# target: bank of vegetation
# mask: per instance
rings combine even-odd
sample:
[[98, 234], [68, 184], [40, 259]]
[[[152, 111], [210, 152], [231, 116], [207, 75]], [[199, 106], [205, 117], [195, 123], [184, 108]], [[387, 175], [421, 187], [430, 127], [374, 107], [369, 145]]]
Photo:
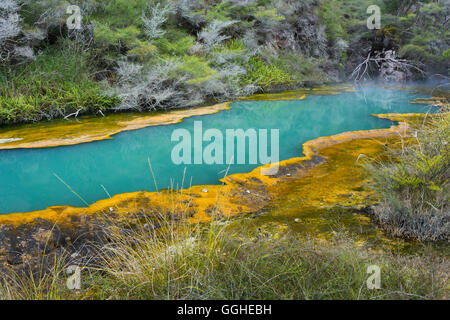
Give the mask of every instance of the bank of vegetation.
[[[0, 3], [0, 125], [77, 116], [84, 113], [103, 114], [109, 111], [126, 110], [152, 110], [184, 107], [231, 99], [254, 92], [295, 87], [311, 84], [347, 80], [355, 67], [368, 55], [394, 49], [402, 58], [409, 59], [431, 75], [435, 73], [446, 73], [449, 60], [448, 1], [378, 1], [382, 15], [382, 29], [370, 30], [366, 27], [367, 9], [374, 1], [362, 0], [312, 0], [300, 1], [258, 0], [159, 0], [113, 0], [109, 1], [87, 0], [73, 0], [70, 4], [80, 7], [81, 20], [80, 29], [68, 29], [67, 19], [77, 12], [67, 13], [68, 0], [5, 0]], [[378, 71], [372, 63], [364, 77], [376, 77]], [[424, 77], [417, 69], [412, 69], [409, 78]], [[76, 24], [76, 20], [69, 19], [70, 24]]]
[[[0, 299], [253, 299], [448, 299], [448, 260], [425, 247], [420, 254], [403, 254], [371, 250], [369, 246], [358, 246], [347, 234], [337, 232], [334, 238], [327, 241], [301, 238], [297, 235], [285, 231], [281, 234], [227, 228], [227, 221], [216, 221], [206, 225], [196, 225], [170, 221], [155, 231], [153, 221], [144, 219], [137, 225], [126, 228], [122, 225], [111, 225], [108, 233], [109, 241], [105, 243], [91, 243], [91, 247], [96, 248], [91, 256], [84, 256], [84, 266], [81, 271], [81, 286], [79, 290], [68, 290], [66, 270], [69, 264], [76, 265], [74, 261], [75, 254], [59, 255], [45, 272], [39, 269], [33, 273], [25, 268], [20, 271], [3, 272], [0, 276]], [[381, 273], [381, 288], [371, 289], [367, 287], [369, 265], [379, 266]]]
[[401, 145], [389, 148], [379, 159], [372, 159], [366, 166], [372, 177], [373, 182], [372, 186], [381, 197], [381, 202], [373, 208], [373, 218], [388, 232], [395, 237], [410, 238], [422, 241], [437, 241], [448, 242], [450, 238], [450, 148], [449, 144], [450, 136], [450, 115], [448, 105], [442, 109], [443, 113], [417, 122], [413, 125], [411, 137], [403, 141]]

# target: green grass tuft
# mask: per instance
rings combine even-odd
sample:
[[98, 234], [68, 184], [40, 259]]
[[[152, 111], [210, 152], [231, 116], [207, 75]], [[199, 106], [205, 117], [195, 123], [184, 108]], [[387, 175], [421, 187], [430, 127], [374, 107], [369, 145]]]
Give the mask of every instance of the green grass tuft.
[[100, 110], [104, 111], [118, 103], [118, 98], [104, 95], [100, 84], [93, 80], [89, 68], [89, 63], [86, 55], [76, 50], [49, 50], [45, 51], [35, 60], [25, 65], [18, 66], [11, 70], [4, 69], [0, 71], [0, 124], [9, 124], [23, 122], [32, 122], [63, 117], [80, 110], [80, 114], [86, 112], [94, 113]]

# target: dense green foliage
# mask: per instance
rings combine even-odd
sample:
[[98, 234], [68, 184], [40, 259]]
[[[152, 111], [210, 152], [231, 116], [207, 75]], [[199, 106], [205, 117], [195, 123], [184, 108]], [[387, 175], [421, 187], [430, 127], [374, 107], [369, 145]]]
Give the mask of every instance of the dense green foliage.
[[433, 72], [446, 73], [449, 59], [448, 3], [444, 1], [378, 1], [382, 12], [382, 30], [368, 30], [366, 26], [367, 10], [372, 0], [320, 0], [288, 1], [268, 0], [228, 1], [178, 0], [77, 0], [70, 3], [81, 7], [81, 30], [68, 30], [66, 23], [70, 14], [66, 12], [68, 2], [64, 0], [4, 0], [0, 6], [0, 60], [1, 88], [0, 123], [24, 122], [66, 116], [75, 112], [94, 112], [107, 109], [126, 110], [130, 109], [145, 110], [191, 106], [213, 101], [225, 100], [259, 91], [296, 87], [309, 83], [320, 83], [345, 79], [350, 72], [367, 54], [379, 40], [388, 39], [388, 47], [396, 50], [404, 57], [424, 63]]
[[[401, 55], [413, 59], [419, 59], [427, 63], [441, 63], [448, 66], [448, 58], [445, 58], [445, 52], [448, 48], [450, 39], [450, 32], [448, 26], [448, 18], [450, 7], [450, 3], [443, 1], [432, 1], [430, 0], [421, 2], [414, 0], [408, 1], [384, 1], [387, 13], [386, 20], [390, 22], [386, 27], [391, 29], [398, 41], [397, 45]], [[445, 73], [446, 69], [441, 71]]]
[[83, 112], [87, 111], [93, 113], [99, 110], [105, 111], [118, 103], [118, 98], [110, 97], [102, 93], [102, 87], [88, 75], [87, 59], [83, 54], [67, 53], [49, 50], [44, 52], [32, 62], [16, 67], [14, 71], [8, 70], [1, 73], [0, 92], [0, 124], [24, 121], [34, 121], [64, 116], [78, 111]]

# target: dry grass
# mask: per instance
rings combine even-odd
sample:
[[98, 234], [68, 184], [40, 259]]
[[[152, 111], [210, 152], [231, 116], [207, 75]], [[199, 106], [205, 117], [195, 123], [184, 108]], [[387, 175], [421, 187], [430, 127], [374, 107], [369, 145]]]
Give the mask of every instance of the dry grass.
[[7, 268], [6, 271], [0, 274], [0, 300], [49, 300], [62, 299], [64, 295], [68, 295], [68, 290], [65, 286], [64, 278], [65, 280], [64, 272], [66, 268], [64, 256], [58, 257], [54, 256], [49, 269], [44, 268], [44, 258], [42, 258], [42, 263], [38, 269], [33, 269], [27, 266], [20, 270], [16, 270], [12, 268]]
[[[110, 244], [98, 248], [102, 259], [100, 269], [104, 275], [92, 279], [89, 285], [94, 294], [91, 298], [112, 299], [400, 299], [437, 299], [446, 297], [448, 261], [432, 252], [423, 252], [421, 256], [401, 255], [386, 253], [377, 254], [366, 248], [360, 248], [345, 234], [339, 234], [331, 241], [326, 243], [313, 239], [304, 239], [292, 234], [280, 234], [264, 235], [250, 231], [229, 229], [227, 221], [216, 221], [208, 225], [176, 224], [169, 222], [161, 229], [155, 231], [148, 227], [151, 222], [125, 233], [122, 231], [115, 233]], [[381, 267], [382, 290], [368, 290], [366, 286], [368, 265], [377, 265]]]
[[[377, 253], [366, 247], [359, 247], [346, 233], [338, 233], [334, 239], [326, 242], [315, 239], [303, 239], [291, 233], [270, 234], [238, 229], [226, 220], [215, 221], [209, 224], [190, 224], [182, 220], [146, 218], [139, 217], [139, 222], [128, 226], [121, 223], [111, 223], [109, 229], [109, 243], [96, 244], [97, 250], [94, 259], [98, 263], [84, 268], [81, 275], [82, 289], [73, 291], [66, 288], [67, 276], [65, 258], [55, 259], [53, 265], [44, 272], [5, 272], [0, 277], [0, 299], [224, 299], [448, 299], [448, 259], [430, 247], [414, 255], [387, 252]], [[381, 290], [369, 290], [366, 285], [368, 265], [378, 265], [381, 269]], [[162, 226], [153, 229], [156, 220]]]

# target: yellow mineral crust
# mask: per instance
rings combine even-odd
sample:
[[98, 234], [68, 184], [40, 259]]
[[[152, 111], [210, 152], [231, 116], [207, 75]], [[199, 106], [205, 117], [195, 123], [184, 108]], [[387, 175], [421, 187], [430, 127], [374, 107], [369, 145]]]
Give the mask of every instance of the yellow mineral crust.
[[422, 104], [427, 104], [429, 105], [443, 108], [448, 107], [448, 97], [433, 97], [429, 98], [418, 98], [411, 101], [411, 103]]
[[354, 92], [353, 86], [345, 85], [338, 86], [323, 86], [315, 88], [302, 88], [294, 90], [284, 91], [279, 93], [257, 94], [250, 96], [241, 98], [238, 100], [245, 101], [262, 101], [260, 100], [269, 101], [292, 100], [301, 100], [305, 99], [309, 95], [337, 95], [343, 92]]
[[229, 103], [215, 104], [217, 105], [188, 109], [175, 110], [165, 113], [154, 113], [145, 115], [139, 114], [112, 114], [105, 117], [85, 118], [81, 118], [77, 121], [67, 121], [61, 120], [48, 123], [42, 123], [12, 127], [0, 131], [0, 149], [37, 148], [41, 148], [72, 145], [89, 142], [110, 139], [112, 135], [125, 131], [140, 129], [151, 126], [173, 124], [181, 122], [183, 118], [211, 114], [224, 110], [230, 109]]
[[[109, 139], [114, 135], [120, 132], [139, 129], [151, 126], [173, 124], [181, 122], [183, 118], [212, 114], [224, 110], [231, 109], [229, 101], [211, 106], [183, 109], [160, 113], [116, 113], [103, 117], [82, 117], [68, 121], [60, 120], [0, 128], [0, 149], [41, 148], [64, 146]], [[263, 100], [303, 100], [309, 95], [336, 95], [342, 92], [353, 92], [353, 87], [346, 85], [324, 86], [316, 88], [305, 88], [272, 94], [258, 94], [238, 99], [238, 101]]]

